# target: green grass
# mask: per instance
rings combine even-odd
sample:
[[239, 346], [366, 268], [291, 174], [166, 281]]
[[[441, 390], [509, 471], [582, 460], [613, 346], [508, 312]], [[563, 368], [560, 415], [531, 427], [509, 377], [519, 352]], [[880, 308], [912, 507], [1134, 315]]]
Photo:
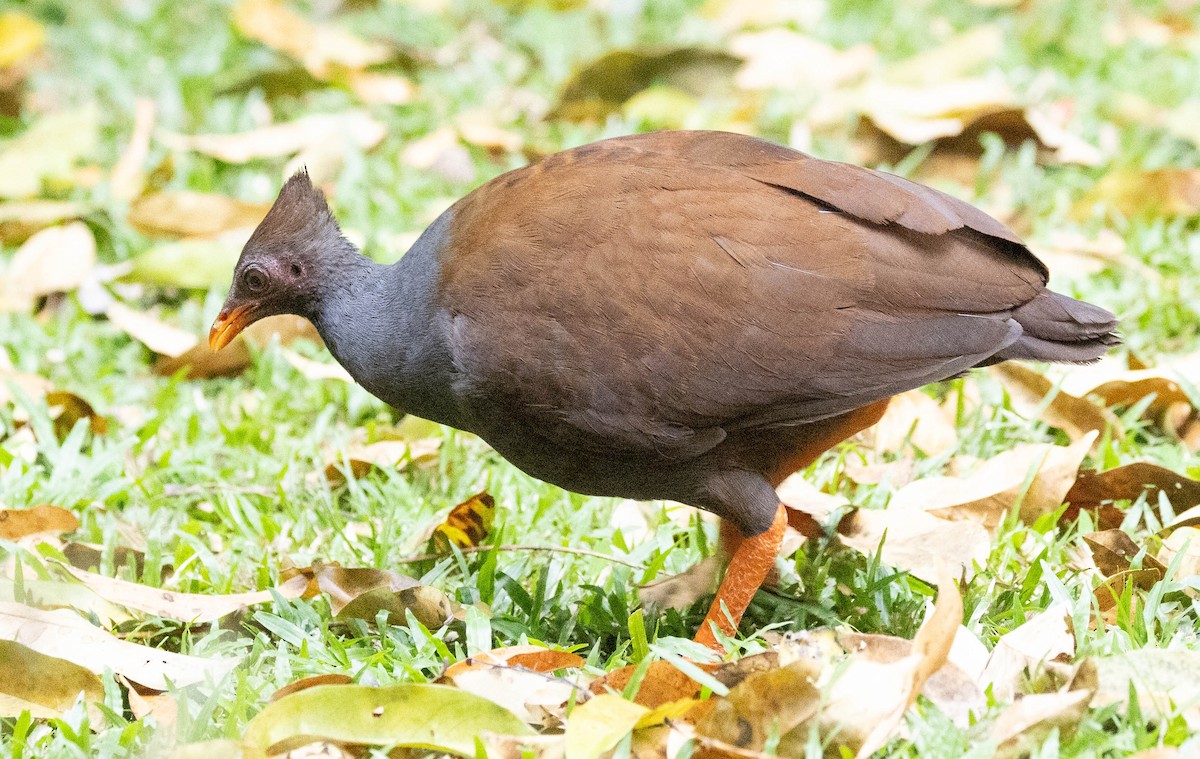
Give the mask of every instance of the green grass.
[[[707, 523], [673, 521], [657, 504], [645, 509], [650, 529], [628, 541], [611, 522], [612, 500], [577, 496], [531, 480], [471, 436], [447, 430], [436, 467], [377, 474], [335, 491], [305, 479], [359, 430], [398, 424], [399, 417], [358, 387], [306, 380], [272, 348], [256, 355], [251, 369], [238, 378], [195, 381], [154, 377], [148, 351], [69, 297], [45, 319], [0, 313], [3, 352], [18, 370], [42, 375], [118, 419], [106, 436], [78, 428], [61, 442], [39, 437], [35, 463], [0, 466], [0, 503], [13, 509], [49, 502], [71, 509], [83, 523], [76, 538], [110, 547], [128, 544], [131, 530], [144, 539], [147, 560], [141, 578], [107, 560], [101, 570], [156, 585], [162, 565], [172, 565], [171, 590], [221, 594], [274, 586], [285, 556], [301, 567], [315, 560], [393, 569], [418, 530], [441, 511], [486, 487], [500, 506], [491, 542], [586, 548], [653, 569], [642, 572], [584, 555], [513, 551], [472, 554], [439, 562], [420, 578], [464, 604], [484, 602], [493, 612], [433, 633], [419, 627], [334, 623], [325, 601], [276, 600], [227, 625], [189, 627], [151, 619], [138, 627], [157, 646], [204, 656], [237, 654], [244, 662], [226, 682], [180, 694], [179, 741], [235, 738], [275, 689], [306, 675], [341, 671], [364, 683], [423, 682], [437, 677], [446, 659], [464, 657], [468, 640], [482, 647], [537, 641], [577, 648], [593, 667], [608, 669], [633, 658], [630, 625], [638, 584], [686, 568], [711, 550], [716, 531]], [[1018, 91], [1037, 86], [1040, 99], [1074, 98], [1079, 132], [1092, 140], [1115, 122], [1117, 146], [1111, 165], [1094, 168], [1038, 164], [1034, 151], [989, 142], [977, 200], [1003, 193], [1023, 232], [1112, 228], [1126, 241], [1130, 256], [1162, 273], [1161, 283], [1117, 269], [1068, 281], [1068, 289], [1119, 312], [1129, 348], [1150, 359], [1197, 349], [1200, 240], [1194, 219], [1142, 214], [1125, 220], [1097, 211], [1077, 221], [1070, 211], [1109, 169], [1197, 165], [1197, 147], [1148, 124], [1118, 121], [1115, 102], [1134, 93], [1168, 110], [1200, 95], [1198, 43], [1160, 47], [1137, 40], [1116, 48], [1097, 42], [1119, 17], [1117, 4], [1033, 0], [1020, 12], [935, 0], [900, 3], [836, 2], [810, 32], [840, 47], [869, 42], [889, 61], [938, 45], [951, 31], [997, 22], [1008, 40], [996, 64]], [[401, 255], [398, 238], [421, 228], [447, 200], [524, 160], [471, 149], [477, 182], [460, 184], [404, 166], [404, 147], [466, 109], [554, 99], [574, 68], [617, 46], [675, 44], [722, 45], [724, 38], [691, 1], [652, 0], [624, 15], [592, 9], [555, 11], [530, 3], [453, 0], [439, 14], [396, 2], [356, 3], [338, 22], [397, 43], [410, 53], [419, 94], [410, 105], [369, 109], [389, 127], [385, 142], [368, 154], [351, 154], [336, 183], [335, 206], [345, 229], [379, 259]], [[277, 119], [360, 106], [351, 94], [331, 86], [269, 97], [252, 79], [282, 59], [239, 35], [229, 21], [231, 2], [28, 0], [14, 4], [48, 24], [48, 63], [31, 78], [31, 91], [53, 106], [96, 102], [102, 115], [102, 141], [94, 162], [110, 166], [128, 137], [136, 96], [154, 99], [161, 129], [189, 133], [250, 129], [265, 108]], [[1139, 613], [1101, 632], [1086, 629], [1091, 584], [1070, 568], [1070, 553], [1091, 528], [1086, 515], [1078, 524], [1009, 526], [996, 542], [986, 565], [964, 589], [966, 624], [988, 644], [1056, 599], [1076, 608], [1080, 655], [1171, 644], [1193, 649], [1200, 612], [1179, 578], [1166, 581]], [[742, 631], [834, 625], [912, 637], [933, 589], [847, 548], [823, 542], [798, 553], [779, 590], [759, 594]], [[165, 739], [144, 722], [132, 722], [112, 681], [106, 723], [89, 726], [81, 709], [52, 721], [4, 720], [0, 748], [13, 756], [155, 756]], [[1048, 736], [1035, 756], [1114, 757], [1188, 737], [1178, 720], [1155, 725], [1111, 708], [1091, 711], [1072, 737]], [[251, 200], [270, 201], [280, 181], [282, 160], [234, 166], [153, 143], [148, 164], [173, 163], [169, 187], [217, 191]], [[961, 419], [956, 454], [986, 458], [1025, 441], [1064, 440], [1059, 433], [1013, 414], [997, 384], [983, 377], [984, 408]], [[909, 719], [909, 737], [892, 742], [887, 756], [991, 756], [974, 730], [961, 730], [927, 705]], [[101, 186], [58, 188], [59, 196], [91, 200], [102, 209], [90, 217], [104, 263], [124, 262], [150, 244], [125, 222], [125, 208]], [[1148, 460], [1200, 476], [1200, 459], [1132, 415], [1100, 465]], [[651, 126], [619, 115], [587, 127], [519, 113], [508, 125], [542, 152]], [[164, 304], [172, 321], [201, 334], [224, 295], [146, 288], [123, 292], [139, 305]], [[762, 136], [786, 142], [792, 123], [805, 118], [808, 99], [777, 91], [757, 97], [751, 121]], [[811, 481], [860, 505], [886, 504], [886, 488], [853, 485], [840, 471], [850, 443], [823, 457], [808, 473]], [[685, 613], [646, 614], [649, 642], [690, 636], [705, 611], [703, 602]], [[831, 158], [850, 158], [852, 125], [815, 136], [812, 151]], [[720, 125], [738, 105], [715, 97], [705, 119]], [[0, 450], [13, 426], [13, 408], [0, 408]], [[923, 476], [939, 472], [946, 456], [917, 462]], [[1146, 16], [1166, 16], [1163, 4], [1136, 3]], [[1141, 509], [1133, 507], [1127, 526], [1141, 530]]]

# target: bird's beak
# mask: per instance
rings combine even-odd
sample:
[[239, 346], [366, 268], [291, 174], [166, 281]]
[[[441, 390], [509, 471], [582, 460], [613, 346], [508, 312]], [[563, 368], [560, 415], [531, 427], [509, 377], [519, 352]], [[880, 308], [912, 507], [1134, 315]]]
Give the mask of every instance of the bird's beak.
[[232, 308], [224, 307], [212, 325], [209, 336], [209, 346], [212, 351], [218, 351], [229, 343], [248, 326], [254, 321], [252, 313], [253, 309], [251, 304], [243, 304]]

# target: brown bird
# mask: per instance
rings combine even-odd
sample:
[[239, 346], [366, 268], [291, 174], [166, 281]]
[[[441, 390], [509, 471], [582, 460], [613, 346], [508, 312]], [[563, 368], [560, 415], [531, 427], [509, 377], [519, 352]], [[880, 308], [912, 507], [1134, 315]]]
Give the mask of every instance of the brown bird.
[[[1047, 269], [1005, 225], [961, 200], [893, 175], [819, 159], [751, 137], [719, 132], [679, 131], [621, 137], [558, 153], [486, 183], [448, 209], [395, 265], [374, 264], [344, 238], [323, 197], [303, 173], [290, 179], [240, 255], [230, 294], [209, 335], [214, 351], [262, 316], [291, 312], [311, 319], [336, 359], [369, 391], [396, 409], [478, 434], [513, 464], [533, 476], [578, 493], [685, 502], [720, 516], [732, 558], [697, 640], [719, 649], [713, 627], [730, 636], [773, 563], [788, 518], [774, 490], [784, 478], [879, 419], [893, 395], [1008, 359], [1088, 363], [1118, 341], [1111, 312], [1047, 290]], [[802, 533], [819, 534], [819, 525], [795, 516]]]

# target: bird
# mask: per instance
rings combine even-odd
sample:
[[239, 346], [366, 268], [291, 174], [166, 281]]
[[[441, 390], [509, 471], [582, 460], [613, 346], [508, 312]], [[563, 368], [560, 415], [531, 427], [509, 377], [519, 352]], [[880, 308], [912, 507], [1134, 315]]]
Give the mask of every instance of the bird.
[[334, 357], [360, 385], [394, 409], [475, 434], [530, 476], [580, 494], [682, 502], [717, 515], [728, 560], [719, 589], [694, 640], [720, 652], [770, 571], [789, 522], [808, 537], [823, 534], [813, 518], [784, 508], [775, 490], [785, 478], [880, 419], [892, 396], [1002, 361], [1093, 363], [1119, 342], [1116, 317], [1106, 309], [1048, 290], [1048, 269], [1009, 227], [963, 200], [892, 174], [819, 158], [751, 136], [715, 131], [663, 131], [612, 138], [552, 154], [489, 181], [451, 205], [393, 265], [375, 263], [344, 236], [323, 194], [303, 171], [291, 177], [240, 253], [228, 296], [210, 331], [210, 348], [218, 351], [250, 324], [269, 315], [294, 314], [310, 319]]

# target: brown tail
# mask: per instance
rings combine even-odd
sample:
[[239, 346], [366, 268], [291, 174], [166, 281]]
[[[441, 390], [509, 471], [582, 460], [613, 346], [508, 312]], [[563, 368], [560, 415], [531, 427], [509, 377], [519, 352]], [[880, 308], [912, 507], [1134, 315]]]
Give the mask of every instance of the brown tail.
[[1118, 324], [1115, 316], [1103, 308], [1044, 289], [1036, 298], [1016, 309], [1011, 317], [1022, 326], [1023, 336], [980, 365], [988, 365], [1011, 359], [1072, 363], [1086, 363], [1100, 359], [1110, 347], [1121, 343], [1116, 331]]

